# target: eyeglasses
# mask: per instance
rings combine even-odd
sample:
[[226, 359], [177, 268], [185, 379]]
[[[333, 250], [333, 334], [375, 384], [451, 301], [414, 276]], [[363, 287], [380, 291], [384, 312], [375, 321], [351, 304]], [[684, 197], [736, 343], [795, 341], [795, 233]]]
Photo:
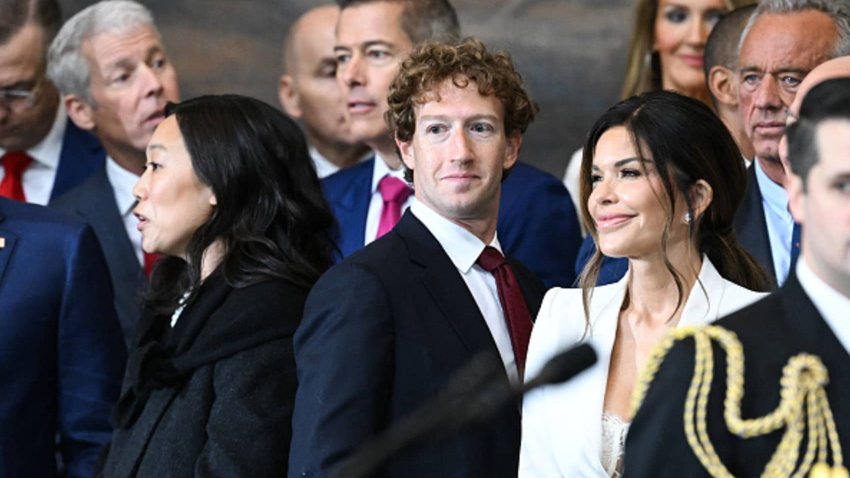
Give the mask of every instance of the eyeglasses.
[[44, 82], [44, 77], [42, 76], [29, 88], [0, 88], [0, 104], [8, 108], [15, 110], [23, 110], [31, 108], [35, 103], [41, 88]]

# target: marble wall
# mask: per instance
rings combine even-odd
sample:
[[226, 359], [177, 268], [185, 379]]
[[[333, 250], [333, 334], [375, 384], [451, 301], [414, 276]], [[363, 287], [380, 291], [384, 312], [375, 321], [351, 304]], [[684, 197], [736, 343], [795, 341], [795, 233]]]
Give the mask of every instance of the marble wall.
[[[478, 36], [490, 45], [509, 51], [525, 78], [530, 92], [542, 109], [539, 117], [526, 134], [521, 156], [523, 160], [561, 177], [571, 153], [582, 144], [585, 133], [596, 117], [617, 100], [622, 81], [632, 10], [633, 0], [452, 0], [458, 12], [464, 34]], [[152, 10], [179, 74], [182, 96], [186, 98], [207, 93], [236, 93], [254, 96], [277, 106], [276, 90], [280, 69], [280, 44], [289, 25], [300, 13], [318, 3], [314, 0], [155, 0], [142, 2]], [[90, 0], [60, 0], [66, 17], [94, 2]]]

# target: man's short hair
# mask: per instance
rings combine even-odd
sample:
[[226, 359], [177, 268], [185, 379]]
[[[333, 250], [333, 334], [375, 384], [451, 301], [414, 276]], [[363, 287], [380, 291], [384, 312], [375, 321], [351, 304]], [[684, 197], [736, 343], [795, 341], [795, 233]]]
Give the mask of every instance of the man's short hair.
[[156, 30], [152, 14], [146, 7], [132, 0], [104, 0], [88, 7], [76, 14], [64, 24], [51, 44], [48, 53], [48, 76], [64, 95], [76, 95], [94, 106], [90, 88], [90, 66], [82, 52], [82, 44], [88, 39], [96, 35], [107, 32], [128, 32], [143, 26], [148, 26]]
[[756, 20], [763, 14], [788, 14], [813, 10], [822, 12], [831, 18], [838, 32], [838, 36], [836, 44], [830, 53], [828, 59], [850, 55], [850, 11], [844, 1], [840, 0], [761, 0], [756, 10], [750, 18], [740, 37], [738, 51], [744, 42]]
[[[489, 52], [482, 41], [476, 38], [467, 38], [461, 41], [449, 43], [430, 41], [418, 45], [402, 63], [400, 70], [390, 86], [388, 100], [389, 108], [385, 116], [390, 131], [399, 141], [408, 142], [413, 138], [416, 124], [415, 106], [439, 99], [437, 90], [443, 82], [450, 79], [458, 88], [464, 88], [473, 81], [481, 95], [498, 97], [504, 107], [504, 134], [524, 133], [538, 111], [538, 107], [532, 100], [524, 87], [521, 75], [515, 68], [509, 55], [502, 51]], [[412, 171], [406, 169], [405, 178], [412, 183]]]
[[811, 169], [819, 160], [819, 153], [817, 145], [817, 129], [822, 122], [830, 120], [841, 120], [850, 121], [850, 77], [827, 80], [813, 87], [806, 95], [801, 105], [798, 120], [786, 128], [786, 134], [788, 145], [788, 158], [793, 172], [802, 178], [804, 192], [806, 189], [807, 179]]
[[489, 52], [482, 41], [476, 38], [467, 38], [459, 42], [447, 43], [428, 41], [416, 47], [402, 64], [400, 71], [390, 86], [388, 98], [389, 109], [385, 116], [392, 134], [404, 143], [412, 139], [415, 129], [415, 107], [435, 98], [437, 88], [446, 80], [451, 79], [456, 86], [463, 88], [471, 81], [475, 83], [482, 96], [494, 96], [500, 99], [505, 109], [504, 124], [506, 134], [524, 133], [538, 111], [538, 107], [531, 99], [524, 87], [521, 75], [515, 68], [509, 55], [502, 51]]
[[739, 41], [743, 30], [757, 5], [753, 4], [740, 7], [724, 15], [713, 28], [706, 42], [704, 53], [704, 76], [708, 78], [710, 70], [716, 66], [721, 66], [731, 69], [736, 69]]
[[378, 2], [397, 3], [404, 3], [404, 9], [401, 15], [401, 28], [414, 45], [428, 40], [445, 41], [454, 41], [460, 37], [460, 29], [457, 14], [454, 8], [448, 0], [336, 0], [341, 10], [358, 5]]
[[61, 9], [56, 0], [0, 0], [0, 11], [2, 15], [0, 19], [0, 44], [4, 44], [22, 28], [27, 24], [31, 22], [42, 28], [44, 33], [45, 50], [53, 39], [60, 27], [62, 19]]

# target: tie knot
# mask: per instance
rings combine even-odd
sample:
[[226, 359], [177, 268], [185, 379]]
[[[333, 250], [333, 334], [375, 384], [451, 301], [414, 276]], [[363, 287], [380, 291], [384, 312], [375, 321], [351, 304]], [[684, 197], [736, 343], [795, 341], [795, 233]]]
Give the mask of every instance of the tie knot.
[[506, 261], [503, 255], [496, 249], [490, 246], [486, 246], [476, 262], [486, 271], [491, 272], [505, 263]]
[[379, 182], [378, 187], [382, 197], [382, 200], [386, 203], [402, 204], [412, 193], [412, 191], [404, 181], [392, 176], [384, 176]]
[[20, 178], [20, 177], [32, 160], [32, 158], [26, 153], [22, 151], [11, 151], [4, 154], [0, 159], [4, 169], [7, 174]]

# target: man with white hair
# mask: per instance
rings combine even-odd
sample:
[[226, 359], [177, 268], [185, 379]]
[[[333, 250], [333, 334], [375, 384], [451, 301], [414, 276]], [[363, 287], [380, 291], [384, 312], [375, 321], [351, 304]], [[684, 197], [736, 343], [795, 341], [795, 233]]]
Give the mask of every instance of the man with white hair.
[[135, 200], [131, 190], [145, 169], [145, 149], [156, 126], [163, 120], [166, 103], [178, 101], [179, 95], [176, 72], [170, 62], [150, 12], [139, 3], [128, 0], [109, 0], [94, 4], [79, 12], [65, 23], [50, 46], [48, 57], [48, 75], [59, 89], [70, 118], [81, 128], [95, 133], [107, 152], [106, 165], [90, 179], [58, 200], [55, 206], [79, 216], [92, 226], [104, 250], [115, 290], [115, 303], [127, 344], [131, 342], [140, 315], [139, 290], [155, 259], [153, 255], [143, 253], [136, 219], [131, 213]]

